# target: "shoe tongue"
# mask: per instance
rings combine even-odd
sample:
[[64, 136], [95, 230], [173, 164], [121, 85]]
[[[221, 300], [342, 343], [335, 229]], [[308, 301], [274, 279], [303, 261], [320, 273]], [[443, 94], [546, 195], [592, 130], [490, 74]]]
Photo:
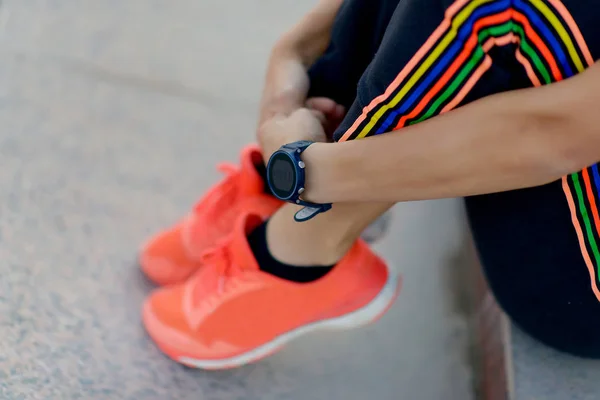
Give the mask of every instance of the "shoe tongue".
[[263, 165], [261, 149], [256, 146], [249, 146], [243, 150], [240, 158], [241, 172], [242, 176], [241, 183], [241, 189], [243, 193], [254, 194], [262, 192], [264, 188], [264, 177], [257, 171], [257, 165]]
[[232, 234], [232, 238], [229, 245], [233, 260], [237, 267], [247, 270], [258, 270], [259, 268], [251, 249], [248, 240], [249, 234], [261, 224], [263, 223], [263, 219], [259, 216], [254, 214], [246, 214], [239, 218]]

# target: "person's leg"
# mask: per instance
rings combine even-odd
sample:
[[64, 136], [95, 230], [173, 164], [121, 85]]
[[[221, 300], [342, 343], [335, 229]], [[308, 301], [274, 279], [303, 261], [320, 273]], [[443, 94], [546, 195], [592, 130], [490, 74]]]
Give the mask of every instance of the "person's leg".
[[333, 265], [344, 256], [367, 226], [393, 205], [385, 203], [361, 204], [348, 203], [344, 204], [337, 204], [329, 211], [303, 223], [294, 222], [293, 216], [298, 210], [297, 206], [287, 205], [281, 208], [268, 222], [266, 240], [272, 256], [283, 263], [296, 266]]
[[[504, 310], [519, 327], [538, 340], [559, 350], [585, 357], [600, 358], [600, 255], [597, 248], [600, 243], [599, 197], [600, 179], [598, 164], [547, 185], [520, 190], [468, 198], [466, 202], [469, 219], [482, 264], [492, 291]], [[569, 0], [523, 1], [513, 1], [513, 29], [521, 41], [519, 59], [526, 67], [529, 85], [546, 84], [573, 76], [600, 58], [600, 14], [596, 3], [592, 1]]]

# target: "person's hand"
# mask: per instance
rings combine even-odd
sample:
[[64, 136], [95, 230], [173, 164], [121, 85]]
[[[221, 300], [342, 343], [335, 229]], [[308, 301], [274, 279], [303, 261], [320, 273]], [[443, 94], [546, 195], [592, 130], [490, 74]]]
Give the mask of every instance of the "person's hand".
[[333, 133], [340, 123], [345, 115], [345, 108], [331, 99], [322, 97], [306, 99], [310, 82], [306, 70], [298, 60], [294, 61], [294, 56], [280, 50], [282, 53], [275, 51], [270, 61], [259, 117], [259, 126], [256, 137], [263, 152], [263, 157], [266, 162], [272, 153], [284, 144], [299, 140], [312, 140], [302, 136], [312, 134], [299, 132], [297, 126], [291, 133], [285, 132], [285, 129], [276, 127], [283, 125], [294, 124], [299, 120], [302, 127], [306, 127], [308, 116], [312, 116], [310, 124], [318, 123], [318, 133], [323, 134], [313, 141], [320, 141], [331, 140]]
[[327, 126], [327, 119], [323, 113], [313, 109], [301, 108], [288, 115], [290, 116], [277, 115], [268, 120], [258, 128], [258, 136], [263, 152], [263, 157], [266, 163], [273, 152], [277, 150], [282, 146], [289, 143], [301, 140], [306, 140], [316, 142], [327, 142], [327, 135], [324, 126]]

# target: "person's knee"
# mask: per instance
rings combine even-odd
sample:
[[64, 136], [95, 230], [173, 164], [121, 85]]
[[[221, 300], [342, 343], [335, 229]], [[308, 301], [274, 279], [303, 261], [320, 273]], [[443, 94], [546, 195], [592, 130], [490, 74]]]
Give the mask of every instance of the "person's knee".
[[574, 301], [570, 301], [564, 298], [560, 299], [561, 293], [547, 294], [552, 298], [543, 303], [519, 301], [511, 301], [511, 294], [502, 293], [500, 297], [495, 293], [501, 307], [516, 325], [533, 338], [546, 345], [560, 351], [581, 357], [600, 359], [600, 324], [596, 317], [600, 309], [600, 303]]

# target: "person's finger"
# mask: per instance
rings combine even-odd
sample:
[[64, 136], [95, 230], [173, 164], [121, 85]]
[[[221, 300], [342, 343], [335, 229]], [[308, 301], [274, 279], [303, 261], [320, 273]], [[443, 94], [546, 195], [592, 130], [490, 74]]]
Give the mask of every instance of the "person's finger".
[[300, 108], [293, 112], [289, 119], [300, 121], [304, 122], [309, 121], [316, 119], [322, 125], [326, 123], [327, 117], [321, 111], [308, 108]]
[[309, 98], [306, 103], [308, 108], [311, 109], [321, 111], [325, 116], [326, 120], [323, 124], [324, 129], [329, 133], [333, 132], [339, 126], [346, 114], [346, 110], [344, 106], [337, 104], [333, 99], [322, 97]]
[[334, 100], [324, 97], [316, 97], [306, 100], [306, 107], [311, 109], [320, 111], [328, 116], [336, 112], [337, 104]]
[[311, 114], [317, 119], [318, 119], [321, 124], [325, 126], [327, 123], [328, 119], [326, 115], [322, 112], [317, 110], [310, 110]]
[[342, 105], [336, 104], [334, 108], [330, 110], [330, 112], [324, 116], [326, 116], [326, 122], [322, 124], [324, 129], [330, 140], [332, 138], [333, 134], [337, 129], [343, 120], [346, 114], [346, 109]]
[[345, 117], [346, 113], [346, 109], [344, 106], [337, 104], [336, 105], [335, 109], [333, 113], [334, 118], [340, 121]]

